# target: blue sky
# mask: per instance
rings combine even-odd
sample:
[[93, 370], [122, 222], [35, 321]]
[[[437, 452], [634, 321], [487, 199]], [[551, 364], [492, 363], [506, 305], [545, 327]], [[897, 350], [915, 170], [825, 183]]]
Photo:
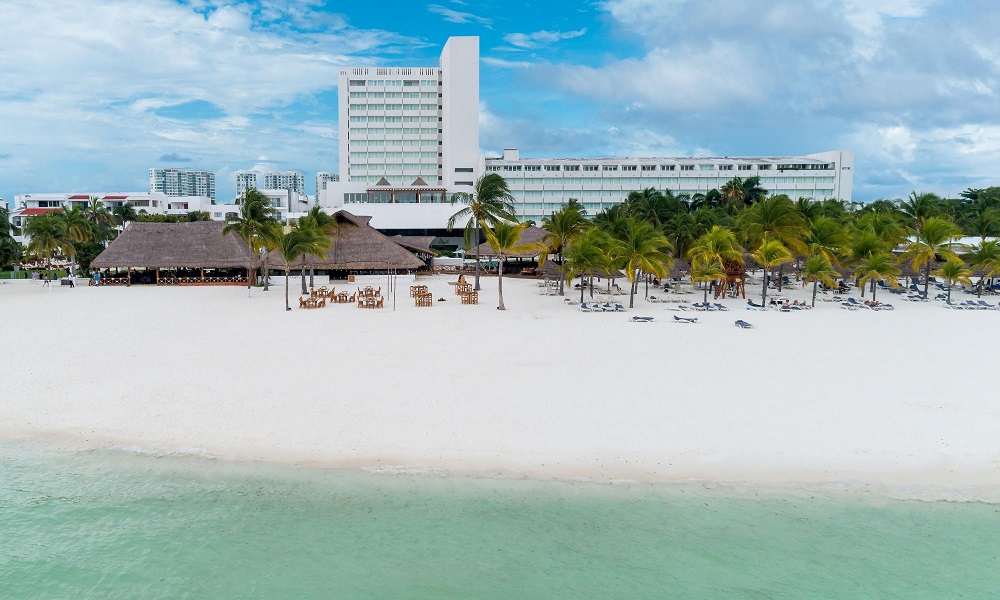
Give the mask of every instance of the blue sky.
[[0, 35], [0, 196], [12, 202], [15, 193], [147, 190], [150, 166], [182, 166], [215, 170], [220, 203], [233, 199], [235, 170], [258, 167], [304, 171], [310, 193], [316, 170], [337, 170], [336, 75], [339, 67], [361, 65], [434, 66], [448, 35], [478, 35], [481, 39], [481, 143], [484, 153], [517, 146], [524, 156], [715, 156], [800, 154], [848, 148], [856, 151], [855, 200], [905, 196], [913, 190], [953, 195], [966, 188], [1000, 184], [1000, 37], [1000, 13], [989, 0], [607, 0], [601, 1], [459, 0], [369, 2], [258, 0], [237, 3], [208, 0], [6, 0]]

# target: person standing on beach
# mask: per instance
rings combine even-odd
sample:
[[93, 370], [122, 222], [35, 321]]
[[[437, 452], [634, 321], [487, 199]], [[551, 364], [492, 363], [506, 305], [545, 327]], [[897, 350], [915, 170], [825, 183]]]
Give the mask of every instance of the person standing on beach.
[[42, 284], [42, 287], [50, 287], [50, 282], [49, 277], [50, 276], [46, 275]]

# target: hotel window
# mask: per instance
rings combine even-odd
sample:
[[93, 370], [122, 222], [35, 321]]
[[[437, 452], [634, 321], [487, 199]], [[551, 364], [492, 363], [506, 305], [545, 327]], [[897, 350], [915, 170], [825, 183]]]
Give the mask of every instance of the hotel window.
[[501, 169], [497, 166], [487, 166], [486, 169], [487, 172], [497, 172]]
[[746, 165], [740, 164], [742, 165], [738, 165], [738, 170], [741, 171], [748, 171], [752, 169], [752, 165]]
[[525, 165], [525, 171], [540, 171], [542, 166], [538, 165]]
[[699, 166], [699, 170], [702, 171], [711, 171], [715, 169], [715, 165], [709, 164], [700, 164]]
[[772, 166], [773, 165], [767, 164], [758, 164], [757, 166], [758, 170], [770, 170]]
[[681, 165], [681, 171], [693, 171], [694, 169], [694, 165]]
[[729, 171], [733, 170], [733, 165], [719, 165], [719, 170], [722, 171]]
[[349, 85], [350, 86], [354, 87], [359, 86], [364, 86], [365, 84], [365, 80], [350, 80]]
[[668, 171], [674, 171], [675, 169], [675, 165], [661, 165], [661, 170]]
[[580, 170], [580, 166], [578, 165], [565, 165], [562, 167], [563, 171], [578, 171]]
[[623, 170], [621, 171], [636, 171], [637, 169], [637, 165], [622, 165], [621, 169]]
[[655, 171], [656, 169], [656, 165], [642, 165], [641, 168], [642, 171]]
[[617, 171], [618, 169], [618, 165], [603, 165], [602, 167], [603, 171]]
[[403, 98], [420, 98], [420, 93], [418, 92], [403, 92], [402, 95]]
[[560, 165], [545, 165], [545, 171], [560, 171]]
[[598, 166], [596, 165], [583, 165], [583, 170], [586, 171], [596, 171], [598, 170]]

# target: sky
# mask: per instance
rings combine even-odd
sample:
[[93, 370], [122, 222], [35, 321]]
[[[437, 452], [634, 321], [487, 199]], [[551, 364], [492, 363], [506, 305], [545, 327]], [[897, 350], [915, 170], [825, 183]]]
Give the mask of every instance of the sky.
[[215, 170], [218, 202], [232, 201], [238, 169], [300, 170], [305, 174], [307, 193], [313, 193], [315, 171], [337, 171], [337, 71], [344, 66], [435, 66], [448, 36], [479, 35], [481, 51], [480, 114], [482, 152], [495, 156], [503, 147], [519, 147], [522, 157], [781, 156], [843, 149], [855, 151], [854, 200], [905, 197], [912, 191], [954, 196], [966, 188], [1000, 184], [1000, 14], [992, 0], [437, 0], [384, 0], [375, 2], [260, 0], [229, 2], [206, 0], [5, 0], [0, 36], [0, 197], [10, 201], [20, 192], [148, 191], [148, 168], [171, 166]]

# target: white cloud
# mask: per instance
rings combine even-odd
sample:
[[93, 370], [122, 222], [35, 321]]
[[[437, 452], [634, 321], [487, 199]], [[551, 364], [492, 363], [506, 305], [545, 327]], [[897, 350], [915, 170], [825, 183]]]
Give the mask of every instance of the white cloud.
[[460, 24], [480, 24], [488, 27], [492, 25], [492, 20], [488, 18], [479, 16], [472, 13], [458, 11], [436, 4], [432, 4], [427, 7], [430, 12], [437, 14], [443, 17], [445, 21]]
[[587, 31], [586, 27], [578, 30], [565, 32], [540, 30], [530, 33], [513, 33], [505, 35], [503, 39], [509, 44], [516, 47], [524, 49], [535, 49], [551, 45], [562, 40], [576, 38], [585, 35]]

